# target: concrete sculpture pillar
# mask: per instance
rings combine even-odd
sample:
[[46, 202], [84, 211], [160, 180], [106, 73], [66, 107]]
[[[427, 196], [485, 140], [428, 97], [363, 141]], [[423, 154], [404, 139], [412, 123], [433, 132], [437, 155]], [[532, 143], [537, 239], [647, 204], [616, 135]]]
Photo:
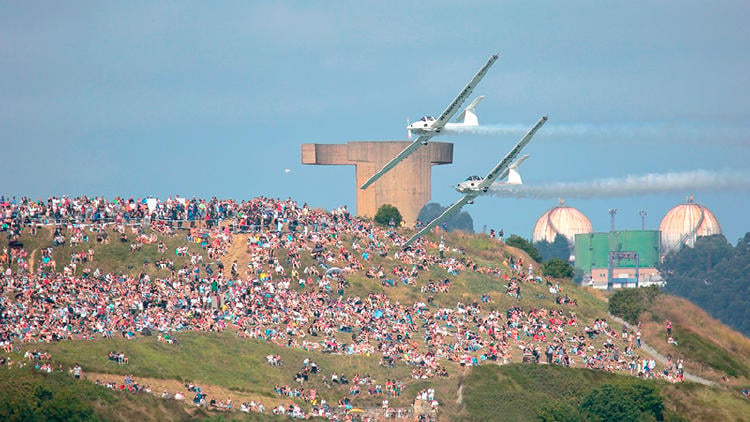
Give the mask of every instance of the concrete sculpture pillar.
[[356, 170], [355, 187], [356, 191], [356, 212], [357, 216], [373, 217], [380, 206], [387, 203], [393, 205], [399, 209], [407, 225], [413, 225], [421, 208], [431, 199], [431, 166], [452, 163], [453, 143], [433, 142], [420, 148], [410, 156], [402, 161], [365, 190], [358, 189], [371, 176], [411, 143], [400, 141], [357, 141], [344, 144], [301, 144], [301, 164], [316, 165], [354, 165]]

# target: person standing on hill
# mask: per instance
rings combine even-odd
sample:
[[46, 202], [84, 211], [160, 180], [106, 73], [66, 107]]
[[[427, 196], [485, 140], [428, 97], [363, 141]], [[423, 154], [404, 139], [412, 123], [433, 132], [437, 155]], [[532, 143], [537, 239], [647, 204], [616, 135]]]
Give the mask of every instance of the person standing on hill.
[[78, 363], [76, 363], [74, 367], [72, 369], [73, 375], [75, 379], [81, 379], [82, 369]]

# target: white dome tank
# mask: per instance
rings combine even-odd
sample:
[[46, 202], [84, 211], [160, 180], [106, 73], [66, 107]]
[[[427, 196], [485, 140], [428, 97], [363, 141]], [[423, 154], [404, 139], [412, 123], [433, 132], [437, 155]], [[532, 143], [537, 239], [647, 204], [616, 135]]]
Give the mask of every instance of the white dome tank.
[[575, 208], [565, 205], [564, 201], [560, 200], [560, 204], [546, 211], [537, 221], [534, 227], [532, 235], [532, 242], [544, 241], [553, 242], [557, 234], [564, 235], [571, 244], [575, 243], [575, 234], [592, 233], [592, 225], [589, 219], [581, 212]]
[[722, 233], [721, 228], [718, 221], [711, 211], [704, 206], [694, 202], [694, 198], [690, 195], [686, 203], [678, 205], [668, 211], [662, 220], [659, 227], [662, 238], [662, 246], [665, 252], [672, 250], [678, 249], [684, 245], [692, 247], [699, 236], [706, 236]]

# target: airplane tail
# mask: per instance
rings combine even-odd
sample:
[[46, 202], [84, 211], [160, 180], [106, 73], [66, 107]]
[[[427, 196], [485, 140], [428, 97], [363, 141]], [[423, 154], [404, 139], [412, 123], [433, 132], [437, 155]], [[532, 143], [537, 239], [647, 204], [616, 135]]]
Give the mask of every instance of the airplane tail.
[[518, 168], [530, 155], [524, 155], [509, 167], [508, 172], [507, 184], [514, 184], [518, 185], [522, 184], [522, 180]]
[[486, 96], [478, 96], [465, 108], [457, 118], [457, 121], [463, 125], [468, 126], [478, 126], [478, 118], [475, 112], [475, 108]]

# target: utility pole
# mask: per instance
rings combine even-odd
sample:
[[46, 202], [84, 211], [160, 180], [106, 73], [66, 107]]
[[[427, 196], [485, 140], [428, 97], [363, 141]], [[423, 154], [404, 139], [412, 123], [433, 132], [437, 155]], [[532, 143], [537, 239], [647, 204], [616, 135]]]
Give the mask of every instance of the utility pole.
[[612, 208], [608, 211], [611, 217], [611, 231], [615, 232], [615, 215], [617, 214], [617, 210], [616, 208]]
[[642, 222], [642, 230], [645, 230], [645, 222], [647, 214], [647, 211], [645, 210], [641, 210], [639, 214], [640, 214]]

